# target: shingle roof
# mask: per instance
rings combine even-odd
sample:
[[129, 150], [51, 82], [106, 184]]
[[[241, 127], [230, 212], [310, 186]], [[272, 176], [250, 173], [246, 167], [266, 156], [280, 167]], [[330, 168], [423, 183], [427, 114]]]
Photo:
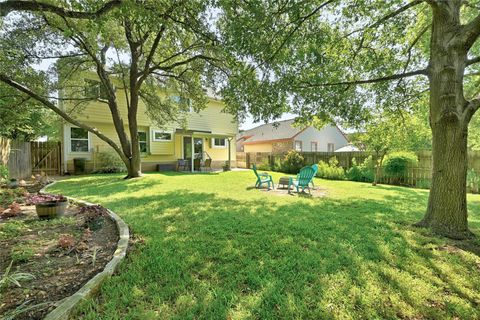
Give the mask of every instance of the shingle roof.
[[275, 140], [288, 139], [292, 138], [303, 130], [302, 128], [292, 126], [295, 119], [288, 120], [280, 121], [272, 123], [264, 124], [246, 131], [242, 132], [240, 138], [246, 137], [245, 142], [251, 142], [264, 141]]

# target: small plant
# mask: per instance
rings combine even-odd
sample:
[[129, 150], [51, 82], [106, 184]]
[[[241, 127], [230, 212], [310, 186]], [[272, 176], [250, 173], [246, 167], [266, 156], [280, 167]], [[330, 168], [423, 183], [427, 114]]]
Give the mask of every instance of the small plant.
[[67, 199], [65, 196], [61, 195], [40, 194], [34, 194], [36, 195], [31, 195], [27, 197], [27, 201], [26, 201], [28, 205], [35, 205], [45, 203], [67, 202]]
[[290, 150], [285, 156], [282, 165], [282, 171], [287, 173], [291, 173], [295, 174], [299, 172], [299, 170], [303, 167], [304, 163], [304, 159], [302, 155], [298, 152], [294, 150]]
[[29, 273], [24, 273], [16, 271], [12, 272], [11, 271], [12, 266], [13, 264], [13, 260], [12, 260], [7, 268], [4, 273], [0, 275], [0, 296], [3, 291], [3, 290], [7, 288], [11, 285], [15, 285], [16, 286], [21, 287], [20, 281], [28, 281], [36, 278], [35, 277], [35, 276]]
[[2, 164], [0, 164], [0, 182], [2, 182], [8, 179], [9, 173], [8, 167]]
[[88, 206], [85, 206], [80, 208], [79, 213], [80, 214], [84, 215], [85, 223], [86, 228], [87, 228], [94, 231], [99, 229], [102, 228], [104, 220], [104, 215], [106, 214], [106, 210], [104, 207], [97, 205], [92, 205]]
[[225, 171], [229, 171], [231, 170], [229, 161], [225, 161], [224, 165], [222, 167], [224, 172]]
[[416, 187], [422, 189], [430, 189], [431, 183], [432, 182], [428, 179], [418, 179], [416, 182]]
[[58, 247], [62, 249], [70, 249], [74, 247], [75, 245], [75, 238], [70, 234], [60, 234], [57, 244]]
[[32, 249], [23, 245], [22, 246], [18, 246], [13, 249], [11, 253], [11, 255], [12, 261], [22, 263], [30, 261], [33, 257], [34, 253]]
[[6, 189], [4, 188], [0, 190], [0, 206], [4, 207], [5, 208], [12, 204], [14, 202], [20, 203], [24, 203], [25, 201], [24, 200], [25, 196], [28, 196], [28, 192], [23, 188], [11, 189]]
[[345, 172], [343, 168], [339, 166], [338, 159], [337, 161], [336, 157], [332, 157], [327, 164], [323, 161], [319, 161], [318, 166], [317, 177], [328, 179], [337, 180], [344, 180], [345, 178]]

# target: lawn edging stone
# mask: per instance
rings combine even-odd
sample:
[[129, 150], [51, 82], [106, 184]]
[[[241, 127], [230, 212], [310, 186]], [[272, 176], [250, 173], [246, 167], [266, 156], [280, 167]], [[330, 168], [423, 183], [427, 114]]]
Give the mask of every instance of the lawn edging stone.
[[[72, 311], [79, 303], [95, 294], [105, 280], [112, 276], [117, 269], [121, 261], [125, 258], [130, 237], [128, 225], [115, 213], [107, 208], [110, 218], [114, 220], [118, 231], [119, 237], [118, 243], [112, 259], [108, 262], [103, 271], [97, 274], [91, 279], [75, 293], [57, 302], [57, 307], [45, 316], [44, 320], [59, 320], [68, 319]], [[70, 197], [66, 197], [71, 201], [78, 203], [81, 205], [95, 205], [85, 201]], [[53, 186], [56, 182], [56, 181], [41, 189], [39, 193], [44, 194], [48, 194], [45, 188]]]

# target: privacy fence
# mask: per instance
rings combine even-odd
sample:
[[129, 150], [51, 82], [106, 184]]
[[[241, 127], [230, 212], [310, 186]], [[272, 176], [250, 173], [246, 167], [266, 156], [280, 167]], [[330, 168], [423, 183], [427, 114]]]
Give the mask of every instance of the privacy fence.
[[[418, 160], [418, 165], [414, 167], [409, 167], [405, 176], [397, 178], [390, 178], [383, 174], [383, 168], [380, 168], [380, 173], [378, 179], [380, 183], [393, 184], [400, 184], [421, 187], [428, 187], [430, 183], [432, 174], [431, 155], [431, 151], [421, 151], [416, 153]], [[371, 156], [375, 159], [375, 155], [367, 152], [300, 152], [304, 159], [304, 165], [311, 165], [320, 161], [328, 162], [333, 156], [337, 159], [340, 166], [347, 170], [351, 168], [355, 160], [357, 164], [363, 163], [365, 159]], [[252, 164], [273, 166], [277, 162], [282, 162], [286, 153], [265, 153], [255, 152], [249, 153], [241, 152], [237, 152], [237, 166], [241, 168], [251, 168]], [[473, 168], [478, 173], [480, 173], [480, 151], [470, 151], [468, 156], [469, 168]]]
[[44, 173], [48, 175], [59, 175], [61, 172], [61, 146], [59, 142], [27, 142], [15, 140], [9, 140], [4, 138], [0, 138], [0, 164], [8, 166], [9, 174], [10, 178], [23, 179], [28, 178], [33, 174], [37, 174]]

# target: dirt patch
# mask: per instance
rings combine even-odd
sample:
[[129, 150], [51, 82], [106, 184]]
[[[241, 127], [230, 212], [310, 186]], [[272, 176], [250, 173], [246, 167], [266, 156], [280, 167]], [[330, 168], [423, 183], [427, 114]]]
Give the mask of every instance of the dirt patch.
[[272, 195], [279, 196], [303, 197], [320, 198], [327, 196], [327, 190], [323, 188], [316, 187], [310, 189], [310, 193], [307, 189], [305, 192], [301, 192], [297, 193], [296, 190], [291, 190], [289, 194], [288, 189], [289, 188], [280, 188], [276, 187], [275, 189], [270, 189], [264, 188], [258, 189], [261, 191]]
[[96, 274], [103, 270], [105, 266], [112, 258], [118, 241], [118, 234], [115, 222], [110, 219], [105, 212], [101, 212], [96, 218], [76, 205], [70, 204], [64, 217], [48, 220], [38, 220], [34, 206], [21, 205], [21, 214], [12, 218], [0, 218], [0, 271], [2, 275], [12, 263], [10, 274], [17, 272], [31, 274], [25, 279], [19, 281], [21, 288], [12, 283], [5, 288], [0, 288], [0, 314], [6, 314], [21, 309], [25, 310], [36, 305], [32, 310], [21, 313], [14, 319], [41, 319], [54, 308], [53, 303], [74, 293]]

